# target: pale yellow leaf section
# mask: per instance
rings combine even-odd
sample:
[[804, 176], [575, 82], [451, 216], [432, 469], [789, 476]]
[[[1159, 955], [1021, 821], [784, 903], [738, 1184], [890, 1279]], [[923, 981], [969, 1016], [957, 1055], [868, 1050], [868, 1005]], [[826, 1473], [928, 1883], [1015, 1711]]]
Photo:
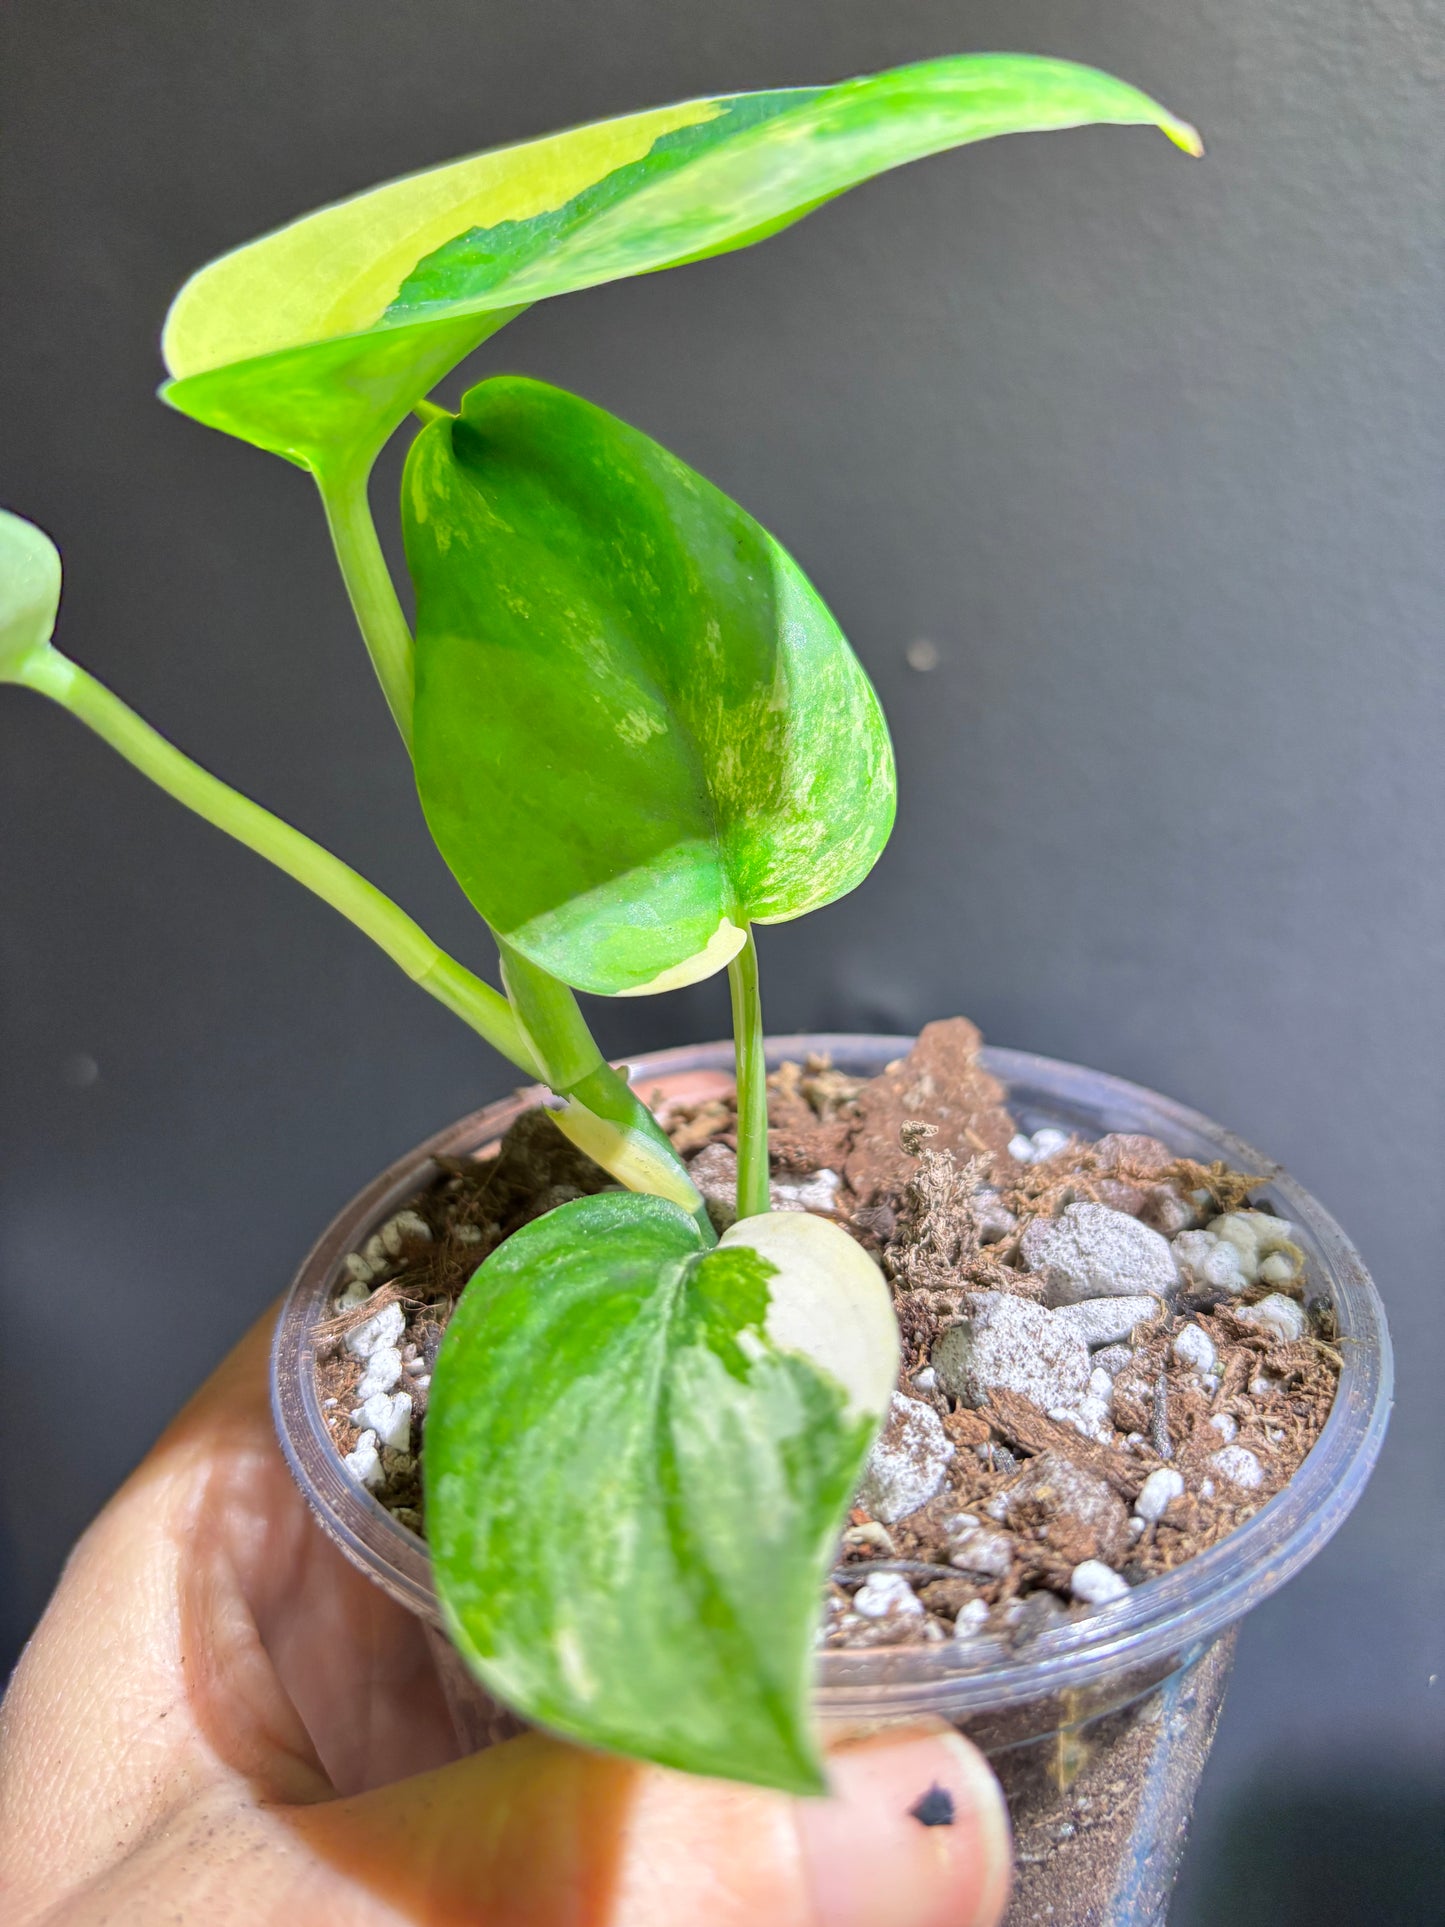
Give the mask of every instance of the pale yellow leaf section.
[[462, 232], [551, 212], [612, 171], [642, 158], [661, 135], [717, 117], [727, 101], [704, 98], [600, 122], [511, 147], [493, 150], [375, 188], [306, 216], [218, 259], [187, 280], [171, 306], [161, 343], [168, 370], [177, 379], [277, 351], [374, 327], [418, 260]]
[[561, 1108], [549, 1111], [554, 1122], [566, 1137], [629, 1190], [660, 1196], [678, 1205], [691, 1215], [701, 1207], [700, 1195], [676, 1160], [669, 1159], [657, 1144], [640, 1132], [598, 1117], [571, 1098]]
[[21, 662], [47, 648], [55, 624], [61, 592], [62, 577], [60, 555], [48, 536], [33, 524], [8, 511], [0, 510], [0, 677], [18, 671]]
[[746, 940], [746, 929], [735, 925], [724, 916], [706, 946], [700, 951], [658, 974], [646, 983], [612, 993], [620, 997], [632, 997], [657, 994], [676, 989], [701, 981], [721, 970], [738, 954]]

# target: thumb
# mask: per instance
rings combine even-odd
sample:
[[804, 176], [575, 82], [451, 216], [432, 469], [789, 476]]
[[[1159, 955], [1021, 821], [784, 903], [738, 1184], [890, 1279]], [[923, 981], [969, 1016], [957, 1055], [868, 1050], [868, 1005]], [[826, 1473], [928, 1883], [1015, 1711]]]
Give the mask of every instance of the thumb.
[[1009, 1886], [1009, 1833], [1001, 1792], [980, 1753], [950, 1729], [913, 1729], [843, 1746], [830, 1757], [831, 1798], [806, 1800], [631, 1764], [534, 1734], [374, 1793], [290, 1811], [286, 1818], [309, 1850], [378, 1902], [381, 1914], [442, 1927], [723, 1927], [996, 1927]]
[[884, 1735], [835, 1751], [829, 1768], [834, 1797], [825, 1801], [793, 1803], [813, 1910], [805, 1918], [818, 1927], [994, 1927], [1003, 1917], [1011, 1880], [1010, 1828], [1002, 1792], [982, 1753], [941, 1721], [937, 1727]]

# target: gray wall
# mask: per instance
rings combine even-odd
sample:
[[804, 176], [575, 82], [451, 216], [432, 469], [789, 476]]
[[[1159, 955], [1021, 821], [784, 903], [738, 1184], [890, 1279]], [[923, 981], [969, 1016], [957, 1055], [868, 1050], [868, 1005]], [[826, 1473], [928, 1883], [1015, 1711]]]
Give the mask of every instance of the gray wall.
[[[904, 1029], [964, 1009], [996, 1040], [1099, 1064], [1195, 1103], [1279, 1155], [1335, 1209], [1378, 1272], [1400, 1343], [1399, 1409], [1379, 1476], [1340, 1539], [1248, 1625], [1176, 1920], [1431, 1920], [1369, 1887], [1404, 1873], [1441, 1797], [1445, 1548], [1440, 1527], [1445, 959], [1442, 381], [1443, 0], [1116, 0], [1110, 7], [1053, 0], [734, 0], [713, 9], [661, 0], [252, 0], [243, 8], [176, 0], [10, 0], [5, 25], [2, 498], [54, 531], [68, 558], [64, 644], [194, 752], [357, 862], [463, 952], [476, 932], [426, 839], [396, 740], [361, 659], [305, 478], [158, 406], [156, 332], [170, 294], [193, 265], [312, 204], [452, 154], [684, 94], [818, 80], [942, 51], [1009, 46], [1076, 56], [1127, 74], [1202, 124], [1211, 158], [1195, 166], [1146, 131], [1089, 131], [999, 143], [899, 172], [755, 252], [553, 303], [516, 325], [480, 359], [574, 386], [672, 445], [777, 530], [826, 593], [880, 685], [900, 750], [903, 801], [891, 850], [855, 897], [763, 943], [771, 1025]], [[63, 717], [15, 692], [0, 702], [0, 984], [3, 988], [3, 1635], [11, 1651], [34, 1619], [69, 1541], [188, 1389], [274, 1294], [328, 1213], [380, 1164], [510, 1079], [332, 915], [162, 800]], [[720, 1033], [725, 1003], [717, 986], [596, 1012], [616, 1050]], [[1328, 1896], [1304, 1913], [1302, 1864], [1325, 1856]], [[931, 674], [906, 665], [920, 637], [941, 652]]]

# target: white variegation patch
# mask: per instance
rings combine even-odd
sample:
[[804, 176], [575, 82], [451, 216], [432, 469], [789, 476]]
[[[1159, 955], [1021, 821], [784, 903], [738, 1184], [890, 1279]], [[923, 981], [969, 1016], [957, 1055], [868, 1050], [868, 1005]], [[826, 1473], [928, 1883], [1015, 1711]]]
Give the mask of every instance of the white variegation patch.
[[768, 1340], [778, 1349], [804, 1355], [836, 1381], [847, 1394], [850, 1416], [881, 1419], [897, 1380], [901, 1342], [888, 1286], [879, 1267], [840, 1226], [805, 1212], [772, 1212], [742, 1219], [722, 1234], [722, 1248], [750, 1248], [776, 1269], [768, 1281], [770, 1296], [764, 1327]]

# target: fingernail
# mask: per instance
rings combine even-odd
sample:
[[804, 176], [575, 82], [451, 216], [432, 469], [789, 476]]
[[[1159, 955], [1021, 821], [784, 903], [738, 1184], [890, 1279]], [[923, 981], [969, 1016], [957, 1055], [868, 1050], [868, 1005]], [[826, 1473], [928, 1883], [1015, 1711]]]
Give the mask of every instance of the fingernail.
[[798, 1803], [798, 1828], [817, 1927], [996, 1927], [1007, 1901], [1010, 1861], [1009, 1825], [1001, 1791], [982, 1754], [953, 1730], [913, 1728], [845, 1746], [829, 1755], [830, 1798]]

